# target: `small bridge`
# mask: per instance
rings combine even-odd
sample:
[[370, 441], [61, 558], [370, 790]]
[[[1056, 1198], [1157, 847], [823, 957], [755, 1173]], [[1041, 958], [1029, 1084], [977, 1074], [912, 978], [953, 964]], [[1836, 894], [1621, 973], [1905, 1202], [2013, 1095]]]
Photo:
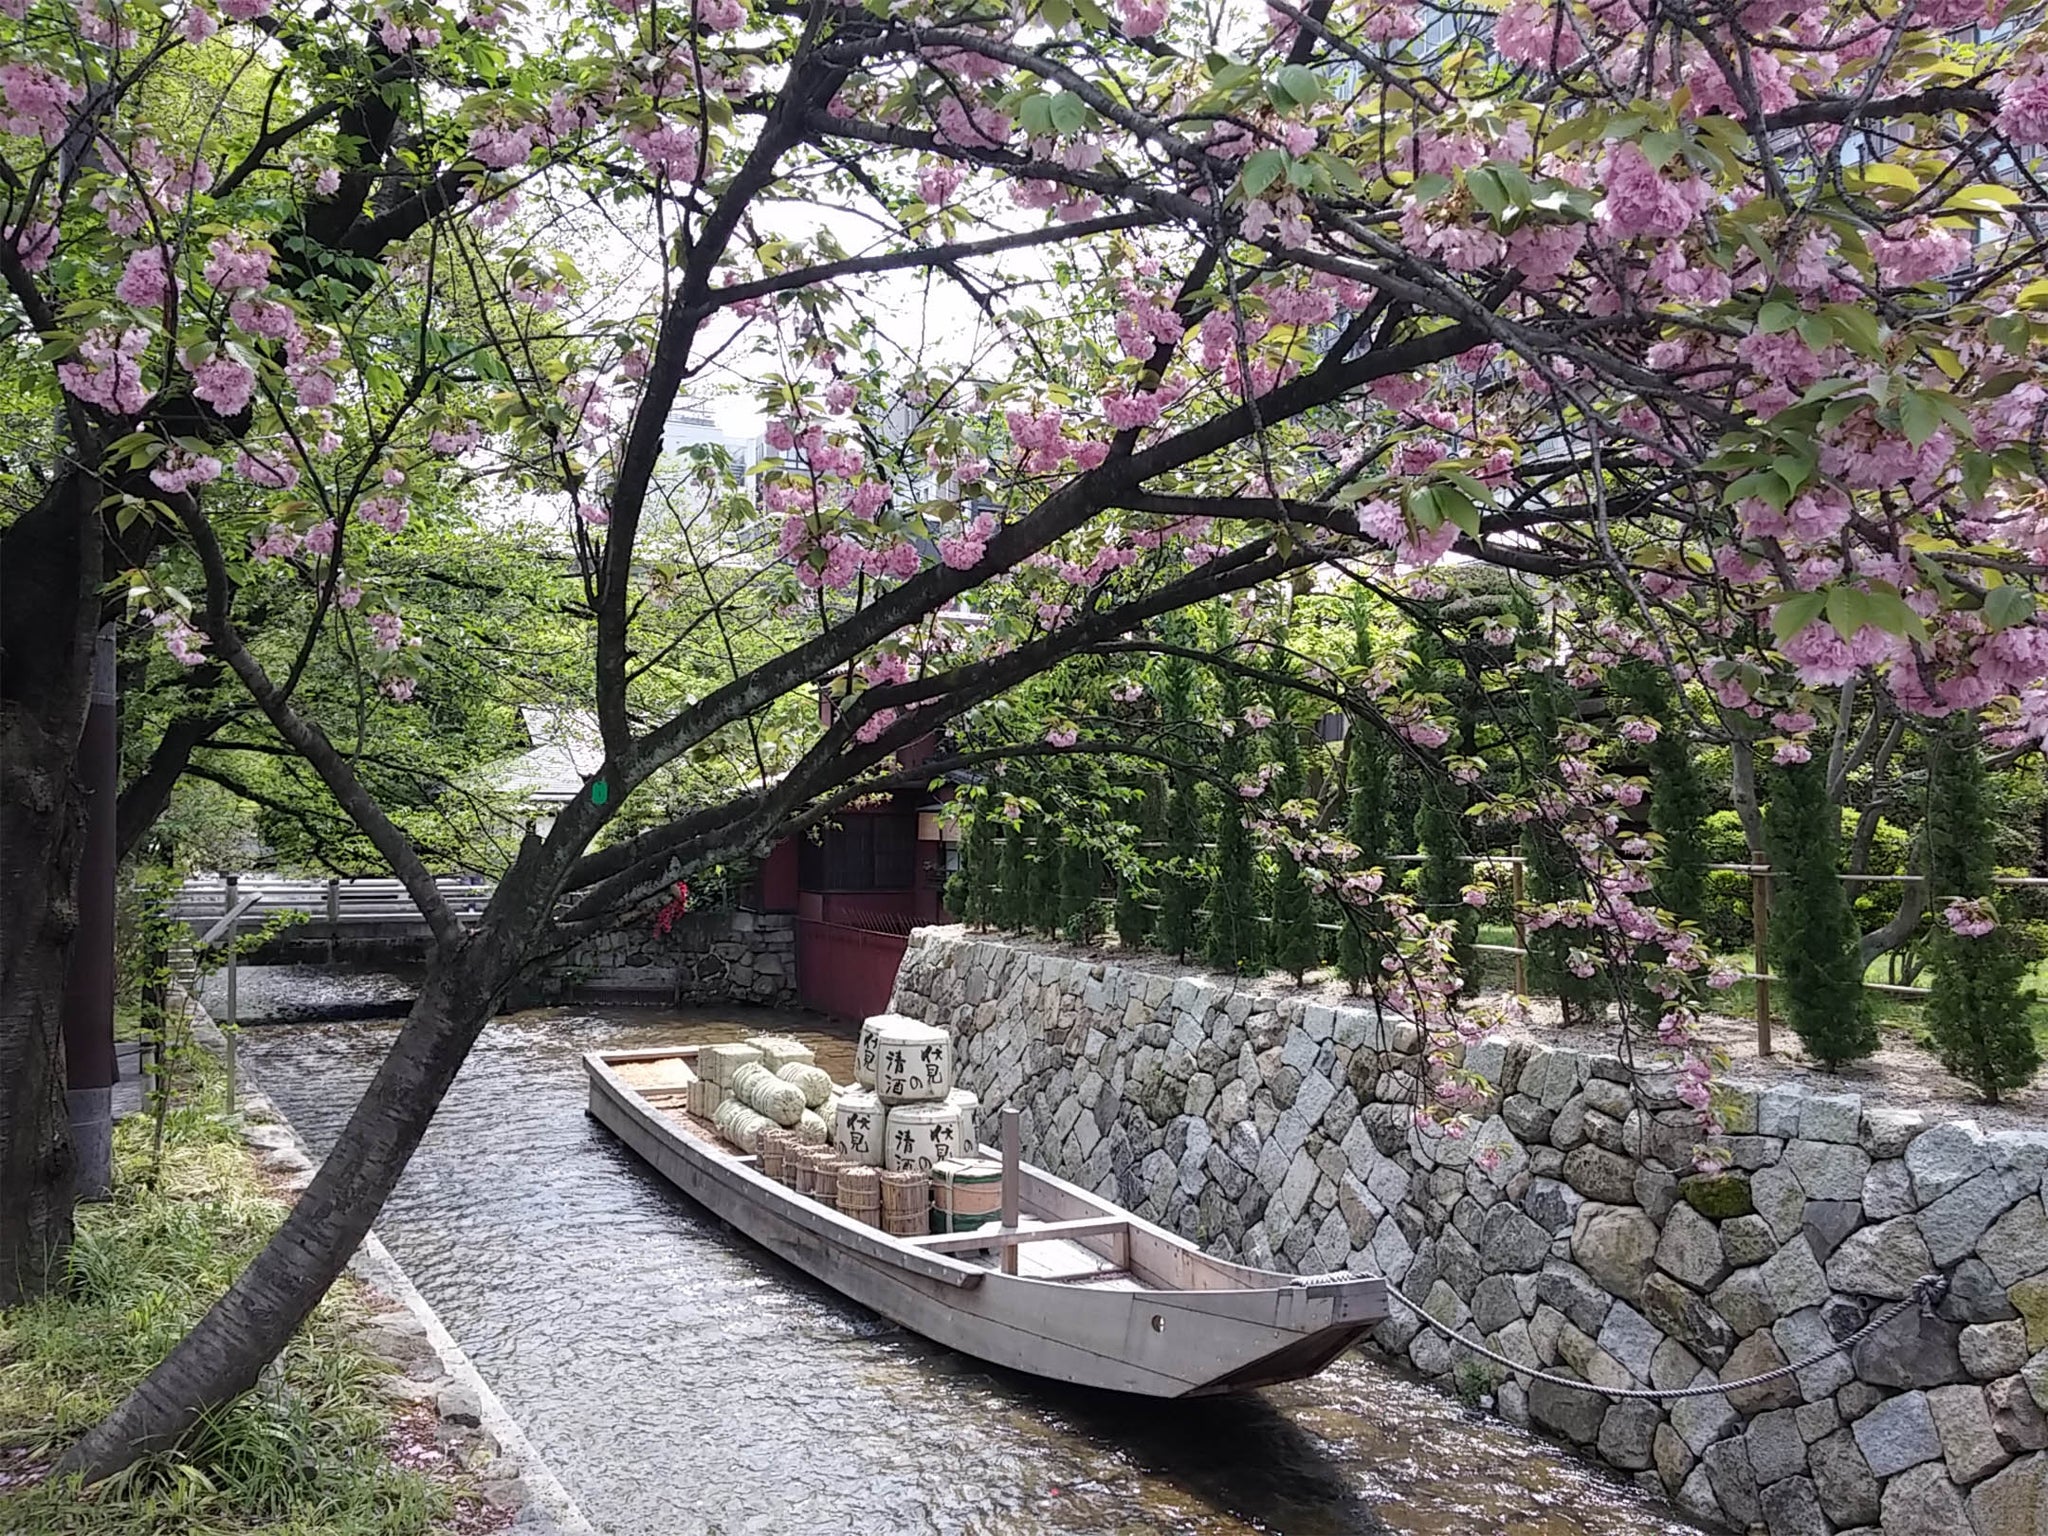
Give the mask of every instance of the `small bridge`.
[[[306, 917], [242, 958], [247, 962], [275, 964], [326, 961], [423, 960], [432, 932], [413, 899], [396, 878], [293, 878], [260, 874], [214, 875], [186, 879], [171, 903], [168, 915], [191, 928], [197, 938], [218, 943], [231, 932], [248, 932], [281, 913], [298, 912]], [[495, 891], [494, 884], [479, 877], [444, 877], [436, 881], [441, 896], [464, 926], [477, 922]]]

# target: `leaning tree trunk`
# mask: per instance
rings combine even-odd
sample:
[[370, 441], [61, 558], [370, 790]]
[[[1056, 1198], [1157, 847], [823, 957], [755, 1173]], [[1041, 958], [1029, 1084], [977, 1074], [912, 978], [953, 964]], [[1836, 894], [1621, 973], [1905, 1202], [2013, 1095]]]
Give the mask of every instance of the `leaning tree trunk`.
[[77, 1473], [93, 1483], [120, 1470], [140, 1456], [175, 1446], [203, 1415], [250, 1389], [346, 1266], [393, 1190], [476, 1038], [487, 1023], [529, 947], [542, 905], [508, 883], [501, 887], [483, 929], [436, 952], [407, 1021], [319, 1171], [273, 1237], [205, 1316], [104, 1421], [71, 1446], [59, 1463], [58, 1475]]
[[74, 1169], [66, 1106], [61, 1014], [83, 844], [84, 804], [75, 764], [89, 700], [90, 664], [99, 617], [100, 539], [94, 501], [77, 477], [65, 476], [0, 536], [0, 1308], [40, 1294], [63, 1268], [73, 1231]]

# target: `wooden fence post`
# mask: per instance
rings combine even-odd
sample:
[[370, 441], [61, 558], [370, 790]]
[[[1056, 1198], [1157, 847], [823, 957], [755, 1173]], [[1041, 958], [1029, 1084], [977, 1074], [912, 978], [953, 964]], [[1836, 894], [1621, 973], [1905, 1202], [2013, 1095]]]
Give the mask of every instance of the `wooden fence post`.
[[1517, 856], [1511, 864], [1511, 879], [1512, 923], [1517, 949], [1514, 962], [1516, 992], [1518, 996], [1528, 996], [1527, 946], [1528, 937], [1523, 905], [1525, 898], [1525, 868], [1523, 860]]
[[1771, 874], [1768, 866], [1752, 869], [1752, 905], [1755, 984], [1755, 1015], [1759, 1056], [1770, 1057], [1773, 1053], [1770, 1005], [1769, 912], [1771, 897]]

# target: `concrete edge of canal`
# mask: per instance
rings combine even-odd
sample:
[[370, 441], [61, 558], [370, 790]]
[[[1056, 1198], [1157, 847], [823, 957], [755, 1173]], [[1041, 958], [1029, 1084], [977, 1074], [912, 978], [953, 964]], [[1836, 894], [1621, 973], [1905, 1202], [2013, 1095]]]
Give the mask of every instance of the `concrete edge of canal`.
[[[513, 1527], [532, 1536], [599, 1536], [597, 1531], [467, 1355], [373, 1230], [349, 1262], [350, 1272], [388, 1305], [372, 1313], [362, 1341], [374, 1353], [393, 1362], [404, 1395], [435, 1410], [439, 1434], [452, 1459], [479, 1478], [479, 1490], [491, 1504], [515, 1511]], [[303, 1188], [319, 1165], [282, 1110], [245, 1073], [238, 1073], [236, 1099], [244, 1140], [264, 1168], [289, 1186]], [[196, 995], [185, 994], [197, 1040], [217, 1057], [228, 1058], [229, 1043]]]

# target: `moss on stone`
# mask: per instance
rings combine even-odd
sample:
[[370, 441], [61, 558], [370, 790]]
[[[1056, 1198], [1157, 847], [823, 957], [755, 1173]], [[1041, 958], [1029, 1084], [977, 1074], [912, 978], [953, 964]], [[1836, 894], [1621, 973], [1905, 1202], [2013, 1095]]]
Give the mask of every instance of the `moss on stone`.
[[1748, 1178], [1741, 1173], [1725, 1172], [1720, 1174], [1697, 1175], [1680, 1181], [1680, 1194], [1691, 1207], [1701, 1215], [1716, 1221], [1751, 1214], [1754, 1209]]

